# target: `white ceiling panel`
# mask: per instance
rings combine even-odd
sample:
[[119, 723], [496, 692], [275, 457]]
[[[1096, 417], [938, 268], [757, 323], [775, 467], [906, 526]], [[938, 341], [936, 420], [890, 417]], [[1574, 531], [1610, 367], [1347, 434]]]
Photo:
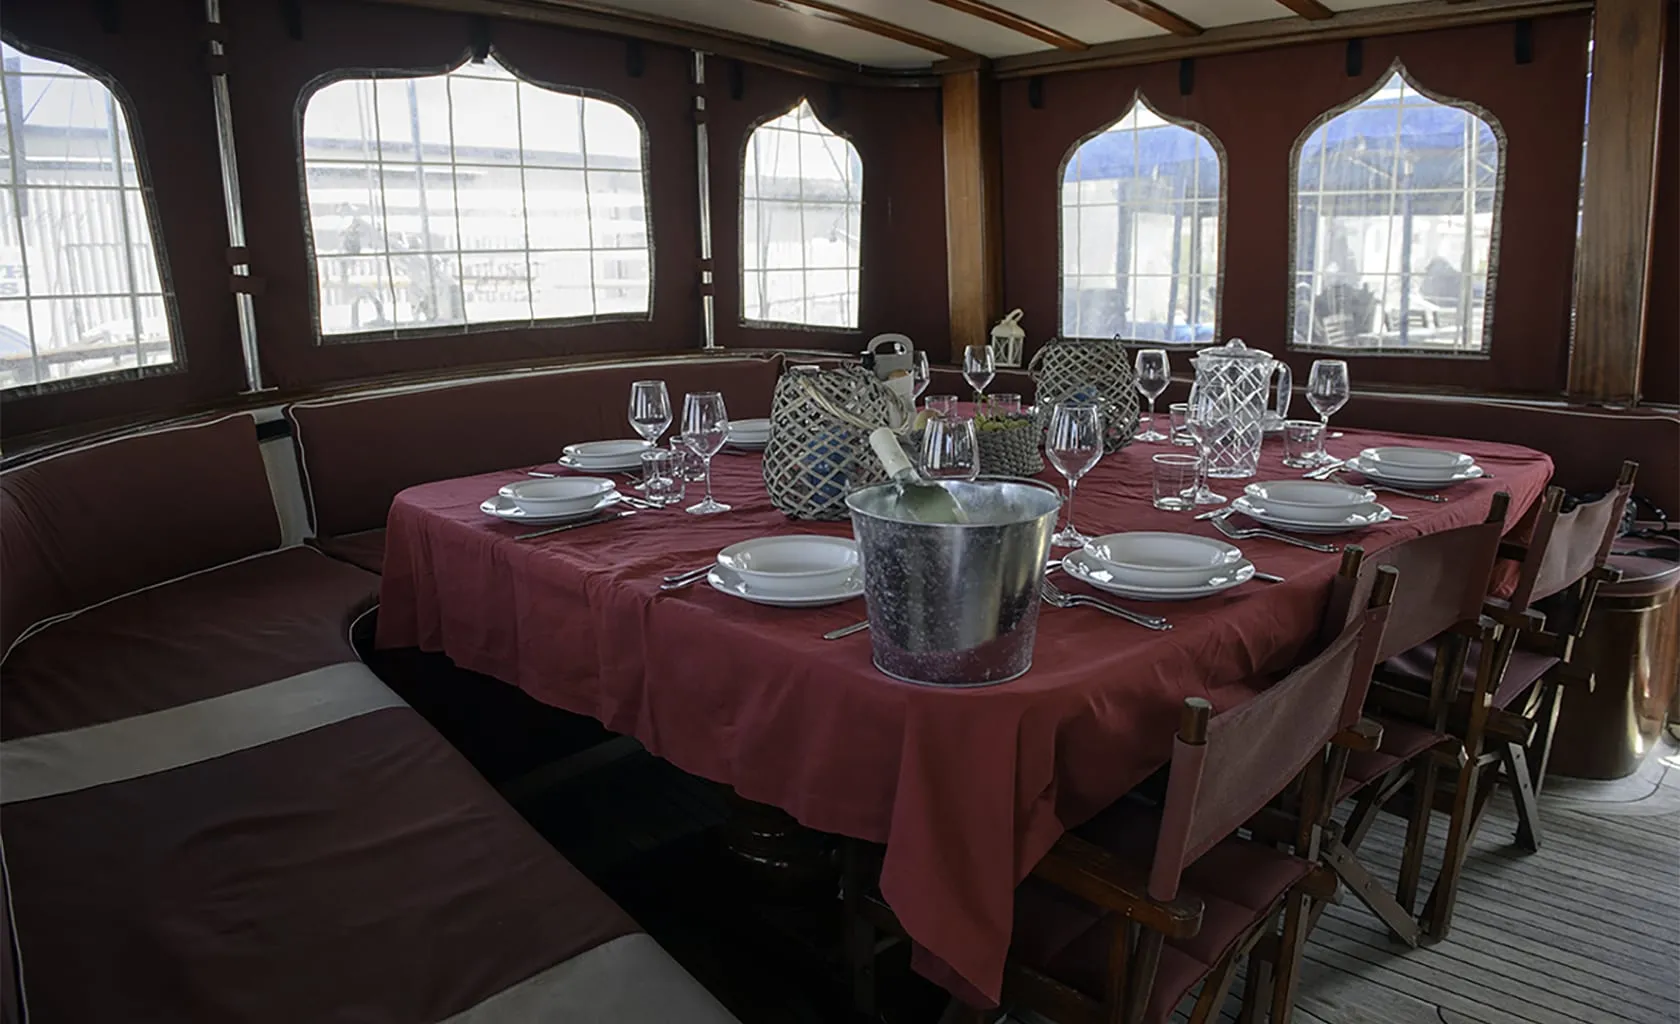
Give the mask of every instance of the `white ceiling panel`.
[[851, 63], [884, 67], [922, 67], [938, 59], [940, 55], [831, 21], [750, 0], [607, 0], [607, 5], [639, 13], [656, 15], [812, 51]]
[[1104, 0], [988, 0], [992, 5], [1047, 25], [1090, 44], [1167, 34], [1164, 30], [1145, 19]]
[[1284, 18], [1298, 17], [1276, 0], [1167, 0], [1162, 5], [1203, 28], [1210, 28]]

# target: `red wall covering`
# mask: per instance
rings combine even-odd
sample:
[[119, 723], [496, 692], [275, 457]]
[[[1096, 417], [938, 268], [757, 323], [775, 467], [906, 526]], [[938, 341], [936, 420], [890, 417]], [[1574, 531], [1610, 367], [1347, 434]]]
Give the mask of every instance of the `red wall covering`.
[[1671, 3], [1668, 18], [1660, 126], [1657, 198], [1646, 328], [1646, 349], [1642, 375], [1643, 400], [1649, 403], [1680, 404], [1680, 145], [1680, 53], [1680, 3]]
[[[857, 352], [874, 333], [904, 332], [919, 346], [943, 354], [948, 346], [942, 138], [937, 93], [928, 89], [838, 87], [762, 67], [715, 59], [708, 63], [707, 95], [713, 247], [716, 268], [716, 340], [721, 346], [813, 348]], [[863, 166], [863, 210], [859, 329], [855, 331], [749, 326], [742, 321], [740, 262], [742, 163], [747, 137], [755, 126], [792, 108], [804, 96], [829, 128], [854, 142]], [[732, 97], [732, 80], [740, 84], [740, 99]]]
[[[1580, 169], [1590, 18], [1571, 14], [1533, 21], [1533, 62], [1516, 65], [1510, 23], [1365, 39], [1362, 74], [1346, 75], [1346, 44], [1336, 42], [1196, 59], [1193, 92], [1180, 96], [1178, 62], [1046, 76], [1041, 110], [1029, 106], [1027, 79], [1005, 81], [1001, 94], [1005, 233], [1005, 308], [1023, 307], [1032, 350], [1059, 330], [1058, 171], [1074, 143], [1123, 115], [1139, 88], [1163, 113], [1200, 122], [1219, 138], [1226, 152], [1227, 223], [1221, 334], [1279, 354], [1284, 349], [1289, 313], [1290, 155], [1298, 136], [1322, 112], [1354, 98], [1388, 75], [1391, 62], [1400, 57], [1418, 84], [1442, 94], [1476, 103], [1496, 116], [1508, 137], [1491, 359], [1462, 360], [1449, 367], [1437, 359], [1351, 358], [1353, 379], [1420, 386], [1444, 384], [1490, 392], [1560, 394], [1566, 378], [1575, 222]], [[1289, 356], [1299, 372], [1312, 361], [1312, 353]]]

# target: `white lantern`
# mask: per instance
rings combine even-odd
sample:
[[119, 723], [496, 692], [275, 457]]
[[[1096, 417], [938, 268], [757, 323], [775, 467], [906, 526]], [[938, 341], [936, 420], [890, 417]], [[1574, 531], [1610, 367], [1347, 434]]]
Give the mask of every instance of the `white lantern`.
[[1021, 366], [1024, 353], [1025, 332], [1018, 324], [1024, 312], [1020, 309], [1015, 309], [1005, 316], [990, 332], [990, 340], [995, 366], [1017, 368]]

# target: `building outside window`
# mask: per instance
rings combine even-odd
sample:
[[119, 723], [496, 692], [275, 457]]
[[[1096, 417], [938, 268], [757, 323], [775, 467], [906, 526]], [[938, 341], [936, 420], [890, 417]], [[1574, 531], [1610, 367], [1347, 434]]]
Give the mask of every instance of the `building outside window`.
[[1503, 137], [1496, 123], [1467, 106], [1423, 94], [1398, 65], [1376, 89], [1350, 107], [1327, 114], [1306, 132], [1297, 147], [1291, 315], [1291, 348], [1410, 355], [1486, 355], [1493, 296], [1493, 264], [1498, 228]]
[[103, 80], [70, 65], [30, 55], [7, 44], [0, 47], [0, 297], [0, 390], [115, 374], [131, 376], [176, 362], [171, 315], [173, 298], [167, 286], [152, 228], [151, 202], [124, 105]]
[[492, 57], [436, 76], [347, 78], [322, 86], [309, 97], [303, 115], [303, 159], [321, 335], [326, 338], [393, 337], [466, 331], [473, 328], [647, 317], [651, 307], [651, 253], [642, 127], [630, 110], [616, 101], [524, 82]]
[[826, 128], [803, 99], [791, 111], [761, 124], [750, 134], [744, 151], [742, 225], [743, 320], [750, 322], [856, 329], [858, 322], [863, 170], [858, 152], [849, 141]]
[[1223, 150], [1202, 126], [1166, 120], [1140, 94], [1124, 117], [1075, 145], [1064, 163], [1061, 188], [1062, 334], [1070, 338], [1112, 338], [1159, 343], [1213, 342], [1217, 335], [1221, 287]]

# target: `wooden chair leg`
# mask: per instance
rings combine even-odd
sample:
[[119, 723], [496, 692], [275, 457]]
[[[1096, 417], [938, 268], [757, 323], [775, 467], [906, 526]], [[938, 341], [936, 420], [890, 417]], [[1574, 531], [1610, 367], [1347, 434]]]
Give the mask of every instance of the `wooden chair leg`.
[[[1189, 1018], [1189, 1024], [1205, 1024], [1219, 1019], [1221, 1009], [1230, 990], [1235, 974], [1237, 956], [1235, 952], [1226, 957], [1204, 980], [1202, 989]], [[1246, 990], [1244, 1004], [1248, 1002]]]
[[1469, 756], [1460, 768], [1452, 813], [1450, 817], [1442, 866], [1425, 910], [1425, 932], [1437, 941], [1447, 937], [1456, 901], [1457, 884], [1469, 846], [1475, 816], [1473, 812], [1481, 770], [1476, 756]]
[[1528, 852], [1538, 852], [1540, 845], [1540, 824], [1536, 795], [1533, 785], [1533, 778], [1527, 761], [1525, 749], [1517, 743], [1504, 743], [1501, 755], [1516, 807], [1518, 821], [1515, 841], [1520, 848]]
[[1323, 855], [1324, 861], [1359, 900], [1387, 925], [1396, 938], [1413, 948], [1418, 946], [1421, 936], [1419, 924], [1349, 851], [1342, 843], [1333, 840], [1326, 843]]
[[1535, 737], [1529, 749], [1529, 766], [1531, 770], [1531, 784], [1536, 798], [1540, 795], [1547, 770], [1563, 696], [1563, 685], [1544, 679], [1541, 684], [1547, 690], [1547, 700], [1537, 716], [1538, 726]]
[[1416, 906], [1416, 897], [1429, 835], [1435, 796], [1437, 769], [1432, 755], [1426, 752], [1414, 774], [1413, 799], [1396, 891], [1396, 901], [1409, 917], [1413, 916]]
[[1245, 975], [1243, 996], [1236, 1024], [1258, 1024], [1263, 1018], [1263, 1007], [1269, 1002], [1274, 983], [1274, 978], [1271, 960], [1262, 954], [1258, 946], [1248, 954]]
[[1283, 938], [1278, 947], [1276, 979], [1272, 982], [1272, 1024], [1286, 1024], [1295, 1019], [1295, 988], [1301, 977], [1301, 952], [1307, 943], [1308, 908], [1311, 902], [1305, 893], [1291, 893], [1284, 905], [1283, 918]]

